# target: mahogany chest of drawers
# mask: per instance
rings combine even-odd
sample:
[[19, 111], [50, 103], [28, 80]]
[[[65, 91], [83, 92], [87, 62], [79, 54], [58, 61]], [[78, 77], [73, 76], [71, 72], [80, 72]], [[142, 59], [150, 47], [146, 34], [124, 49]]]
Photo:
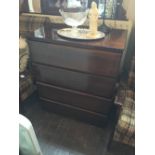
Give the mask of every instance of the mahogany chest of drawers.
[[36, 81], [40, 99], [42, 100], [42, 106], [46, 108], [55, 112], [70, 116], [98, 125], [104, 125], [107, 121], [110, 113], [113, 107], [113, 100], [114, 100], [116, 84], [118, 81], [121, 70], [121, 66], [123, 65], [124, 51], [126, 40], [127, 31], [119, 30], [112, 30], [104, 39], [92, 41], [73, 41], [61, 38], [53, 31], [51, 37], [42, 39], [32, 38], [29, 39], [29, 44], [31, 56], [32, 68], [33, 73]]

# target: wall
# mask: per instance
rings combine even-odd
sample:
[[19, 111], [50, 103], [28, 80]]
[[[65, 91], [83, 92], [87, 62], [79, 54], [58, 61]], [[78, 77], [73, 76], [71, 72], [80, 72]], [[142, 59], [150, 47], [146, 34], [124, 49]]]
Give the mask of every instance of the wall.
[[[135, 15], [135, 0], [124, 0], [123, 2], [123, 6], [127, 12], [127, 18], [130, 20], [134, 21]], [[37, 10], [35, 11], [39, 13], [41, 9], [40, 8], [40, 0], [28, 0], [30, 3], [32, 1], [34, 8], [34, 10]]]
[[[128, 29], [128, 34], [130, 35], [132, 25], [134, 25], [135, 19], [135, 0], [123, 0], [123, 6], [126, 11], [126, 15], [128, 20], [130, 21], [129, 23], [125, 21], [115, 21], [117, 20], [113, 21], [111, 20], [106, 23], [109, 27], [113, 27], [123, 29]], [[33, 5], [33, 7], [36, 13], [37, 11], [37, 13], [41, 12], [41, 7], [40, 0], [28, 0], [30, 4], [31, 2]], [[48, 16], [50, 19], [52, 23], [53, 21], [53, 16], [51, 19], [50, 16]], [[57, 21], [58, 23], [58, 20]]]
[[126, 72], [127, 73], [130, 67], [130, 62], [133, 56], [134, 54], [135, 56], [135, 0], [124, 0], [123, 2], [123, 6], [127, 12], [127, 18], [132, 21], [133, 25], [131, 31], [130, 38], [127, 49], [126, 57], [125, 61], [124, 72]]
[[127, 12], [127, 17], [128, 19], [133, 21], [134, 23], [135, 19], [135, 0], [124, 0], [123, 2], [123, 6]]

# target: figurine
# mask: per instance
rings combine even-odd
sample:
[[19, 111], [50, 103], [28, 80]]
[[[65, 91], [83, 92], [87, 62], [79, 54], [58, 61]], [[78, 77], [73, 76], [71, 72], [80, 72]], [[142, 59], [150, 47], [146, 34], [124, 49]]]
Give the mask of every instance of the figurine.
[[96, 36], [97, 35], [98, 27], [98, 23], [99, 11], [98, 11], [96, 2], [93, 1], [91, 4], [91, 7], [89, 11], [89, 27], [90, 33], [92, 36]]

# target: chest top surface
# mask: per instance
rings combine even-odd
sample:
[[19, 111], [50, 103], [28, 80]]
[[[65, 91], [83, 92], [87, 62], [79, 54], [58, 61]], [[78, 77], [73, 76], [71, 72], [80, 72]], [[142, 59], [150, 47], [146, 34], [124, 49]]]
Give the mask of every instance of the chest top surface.
[[126, 45], [127, 35], [127, 31], [125, 30], [118, 30], [114, 29], [112, 30], [102, 39], [88, 41], [84, 40], [80, 40], [68, 39], [61, 37], [57, 34], [57, 28], [52, 28], [52, 25], [50, 24], [42, 25], [40, 28], [36, 29], [32, 32], [27, 32], [27, 37], [29, 40], [43, 42], [69, 46], [82, 48], [89, 49], [111, 49], [117, 52], [122, 52], [124, 49]]

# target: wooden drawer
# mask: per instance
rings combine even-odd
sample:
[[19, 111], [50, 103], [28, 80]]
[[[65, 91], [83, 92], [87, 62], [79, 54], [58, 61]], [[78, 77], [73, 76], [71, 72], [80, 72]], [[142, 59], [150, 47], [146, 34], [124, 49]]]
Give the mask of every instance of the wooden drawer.
[[115, 77], [118, 75], [121, 56], [121, 54], [120, 53], [107, 51], [99, 50], [87, 49], [64, 46], [45, 43], [40, 42], [30, 41], [29, 43], [32, 61], [54, 66], [58, 66], [60, 67], [78, 71], [85, 72], [93, 74]]
[[37, 82], [38, 86], [38, 90], [39, 90], [40, 97], [45, 98], [58, 102], [68, 105], [74, 106], [77, 107], [94, 112], [105, 114], [109, 113], [110, 110], [112, 106], [112, 100], [107, 100], [109, 99], [99, 97], [77, 91], [69, 90], [71, 89], [62, 88], [58, 87], [43, 83], [39, 82]]
[[42, 100], [42, 107], [49, 111], [58, 113], [63, 115], [68, 116], [72, 118], [76, 118], [76, 119], [90, 123], [101, 127], [105, 126], [107, 124], [108, 116], [108, 115], [101, 114], [93, 112], [92, 112], [88, 110], [83, 109], [69, 105], [65, 104], [55, 101], [54, 101], [44, 98], [41, 97], [40, 99]]
[[64, 69], [46, 66], [44, 65], [34, 64], [32, 65], [33, 69], [34, 75], [36, 78], [36, 80], [48, 83], [54, 85], [67, 88], [85, 92], [91, 93], [95, 95], [111, 98], [113, 96], [116, 80], [111, 78], [101, 77], [103, 76], [97, 76], [89, 74], [78, 72], [68, 70], [64, 70]]

